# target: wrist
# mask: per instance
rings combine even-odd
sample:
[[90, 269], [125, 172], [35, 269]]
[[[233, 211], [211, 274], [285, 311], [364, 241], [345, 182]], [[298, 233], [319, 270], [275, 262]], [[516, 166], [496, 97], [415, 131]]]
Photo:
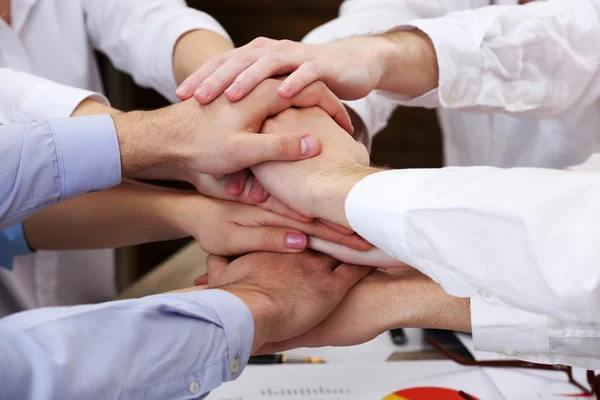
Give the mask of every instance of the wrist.
[[181, 119], [172, 118], [172, 106], [154, 111], [136, 111], [111, 115], [117, 134], [121, 158], [122, 176], [128, 177], [152, 167], [180, 160], [181, 146], [180, 140], [176, 137], [181, 131], [178, 126]]
[[252, 287], [233, 284], [229, 286], [218, 288], [218, 289], [226, 291], [234, 295], [244, 302], [249, 309], [253, 317], [254, 323], [254, 340], [252, 350], [253, 353], [265, 344], [271, 341], [276, 335], [281, 326], [281, 309], [270, 295]]
[[384, 317], [387, 321], [386, 329], [402, 327], [410, 327], [428, 329], [441, 329], [467, 332], [471, 332], [470, 300], [466, 298], [460, 298], [449, 295], [440, 285], [416, 270], [409, 269], [388, 282], [386, 287], [379, 292], [388, 299], [395, 299], [395, 303], [388, 308], [392, 312]]
[[387, 46], [382, 46], [380, 61], [385, 67], [376, 89], [412, 97], [416, 97], [424, 94], [438, 86], [439, 76], [437, 57], [434, 45], [428, 35], [418, 29], [384, 34], [378, 37], [387, 42]]
[[207, 226], [204, 216], [209, 216], [212, 212], [211, 205], [215, 200], [206, 197], [194, 191], [180, 191], [175, 199], [165, 206], [163, 215], [173, 230], [179, 233], [181, 237], [190, 236], [198, 240], [198, 230]]
[[346, 216], [346, 211], [345, 206], [348, 196], [355, 185], [369, 175], [380, 172], [380, 170], [372, 167], [363, 165], [356, 163], [350, 164], [341, 164], [336, 171], [331, 171], [327, 173], [326, 178], [321, 174], [317, 179], [310, 179], [315, 183], [312, 191], [314, 199], [312, 203], [316, 205], [314, 212], [315, 216], [341, 225], [351, 229], [351, 227]]

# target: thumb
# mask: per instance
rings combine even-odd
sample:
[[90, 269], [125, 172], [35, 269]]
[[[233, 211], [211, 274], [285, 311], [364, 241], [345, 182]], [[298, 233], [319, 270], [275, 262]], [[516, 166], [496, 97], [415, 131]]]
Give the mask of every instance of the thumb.
[[210, 276], [214, 276], [217, 274], [229, 265], [229, 260], [225, 257], [217, 256], [213, 255], [209, 255], [206, 260], [207, 270], [207, 274]]
[[320, 140], [314, 136], [305, 133], [254, 134], [241, 133], [239, 139], [234, 141], [239, 153], [238, 161], [243, 164], [242, 167], [249, 167], [269, 161], [293, 161], [311, 158], [318, 155], [321, 151], [322, 145]]
[[230, 243], [236, 243], [236, 248], [230, 249], [236, 253], [247, 253], [255, 251], [266, 251], [282, 253], [298, 253], [305, 250], [308, 242], [306, 235], [300, 232], [280, 227], [248, 227], [240, 229], [236, 229], [230, 237]]
[[208, 283], [208, 274], [205, 274], [194, 279], [194, 286], [200, 286], [207, 285]]

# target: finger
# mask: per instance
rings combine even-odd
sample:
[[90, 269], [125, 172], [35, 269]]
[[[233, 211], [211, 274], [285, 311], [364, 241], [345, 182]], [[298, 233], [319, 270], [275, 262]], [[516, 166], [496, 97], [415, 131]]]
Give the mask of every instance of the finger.
[[308, 240], [304, 233], [280, 227], [244, 227], [246, 228], [237, 229], [230, 235], [230, 250], [236, 254], [242, 254], [257, 251], [266, 251], [282, 253], [298, 253], [304, 251], [306, 248]]
[[205, 274], [194, 279], [194, 286], [198, 286], [207, 285], [208, 283], [208, 274]]
[[263, 81], [268, 78], [281, 75], [286, 74], [295, 70], [300, 66], [303, 60], [298, 55], [294, 53], [277, 51], [270, 54], [266, 54], [246, 69], [241, 72], [225, 92], [225, 97], [231, 101], [237, 101], [243, 98], [255, 88]]
[[225, 182], [225, 193], [231, 196], [235, 197], [241, 195], [244, 191], [247, 182], [249, 177], [250, 172], [247, 168], [233, 174], [228, 175]]
[[407, 268], [406, 264], [388, 255], [384, 252], [374, 247], [370, 250], [366, 251], [358, 251], [342, 245], [314, 237], [309, 237], [309, 248], [321, 252], [341, 261], [347, 263], [367, 266], [389, 268]]
[[176, 94], [179, 99], [184, 100], [189, 99], [206, 78], [209, 76], [231, 57], [235, 49], [214, 56], [207, 61], [197, 70], [185, 79], [176, 90]]
[[313, 221], [313, 219], [305, 216], [291, 209], [271, 196], [266, 200], [266, 201], [257, 205], [263, 209], [283, 216], [288, 217], [297, 221], [307, 223]]
[[278, 89], [278, 93], [285, 98], [290, 98], [298, 94], [304, 88], [317, 81], [321, 81], [326, 79], [325, 73], [326, 67], [315, 61], [309, 61], [299, 66], [298, 69], [288, 76], [280, 86]]
[[232, 151], [236, 158], [240, 169], [249, 167], [269, 161], [292, 161], [305, 159], [313, 157], [320, 153], [322, 146], [321, 141], [314, 136], [304, 133], [289, 133], [267, 134], [269, 135], [240, 133], [235, 140], [231, 141], [230, 145], [236, 147]]
[[255, 203], [263, 203], [269, 198], [269, 194], [257, 178], [254, 177], [248, 196], [251, 201]]
[[358, 282], [375, 270], [370, 267], [356, 265], [352, 264], [345, 263], [338, 266], [333, 272], [333, 276], [336, 278], [336, 282], [340, 283], [345, 291], [347, 291]]
[[332, 229], [345, 235], [351, 235], [355, 233], [354, 231], [350, 229], [336, 223], [323, 219], [319, 218], [318, 220], [323, 224]]
[[325, 84], [321, 82], [316, 82], [311, 84], [303, 90], [296, 96], [292, 98], [293, 104], [294, 106], [304, 108], [314, 106], [318, 106], [330, 115], [335, 120], [337, 124], [349, 133], [353, 135], [354, 129], [348, 111], [344, 105], [331, 90], [329, 90]]
[[248, 50], [242, 52], [238, 52], [237, 55], [231, 57], [202, 82], [194, 94], [194, 97], [202, 104], [208, 104], [221, 95], [234, 81], [241, 73], [260, 59], [268, 50], [262, 49]]
[[309, 223], [301, 223], [295, 220], [272, 213], [266, 213], [259, 216], [265, 225], [282, 226], [299, 230], [310, 236], [322, 239], [328, 242], [335, 243], [357, 250], [364, 251], [371, 249], [372, 245], [357, 235], [347, 235], [337, 232], [317, 221]]
[[229, 265], [229, 260], [225, 257], [217, 256], [213, 255], [209, 255], [206, 260], [207, 268], [207, 274], [210, 276], [216, 276], [225, 268]]

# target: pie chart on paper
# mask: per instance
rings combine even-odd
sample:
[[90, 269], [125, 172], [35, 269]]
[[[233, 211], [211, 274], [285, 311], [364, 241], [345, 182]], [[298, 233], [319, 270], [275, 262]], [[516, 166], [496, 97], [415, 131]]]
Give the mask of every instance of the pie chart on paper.
[[[436, 387], [417, 387], [408, 389], [401, 390], [387, 396], [382, 400], [429, 400], [433, 399], [440, 400], [465, 400], [465, 396], [460, 394], [458, 390], [452, 389]], [[478, 400], [475, 396], [469, 394], [467, 398], [469, 399]]]

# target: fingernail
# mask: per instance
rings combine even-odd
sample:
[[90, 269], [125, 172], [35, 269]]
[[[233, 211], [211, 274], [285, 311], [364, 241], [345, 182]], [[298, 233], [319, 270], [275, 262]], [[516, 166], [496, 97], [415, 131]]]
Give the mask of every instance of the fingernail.
[[237, 83], [239, 82], [234, 82], [226, 91], [227, 94], [233, 96], [238, 96], [241, 91], [241, 84]]
[[279, 88], [278, 91], [283, 94], [289, 94], [292, 90], [292, 86], [288, 82], [284, 82]]
[[190, 88], [191, 88], [191, 85], [186, 83], [183, 83], [177, 88], [176, 93], [178, 95], [183, 95], [188, 93]]
[[306, 248], [307, 243], [307, 239], [305, 235], [300, 233], [291, 233], [286, 235], [285, 239], [285, 243], [288, 249], [302, 249]]
[[312, 136], [306, 136], [301, 139], [301, 155], [306, 157], [310, 156], [315, 155], [318, 149], [318, 143], [316, 138]]
[[211, 92], [211, 88], [210, 87], [206, 85], [203, 85], [195, 92], [196, 96], [197, 96], [201, 98], [207, 98], [209, 97]]

